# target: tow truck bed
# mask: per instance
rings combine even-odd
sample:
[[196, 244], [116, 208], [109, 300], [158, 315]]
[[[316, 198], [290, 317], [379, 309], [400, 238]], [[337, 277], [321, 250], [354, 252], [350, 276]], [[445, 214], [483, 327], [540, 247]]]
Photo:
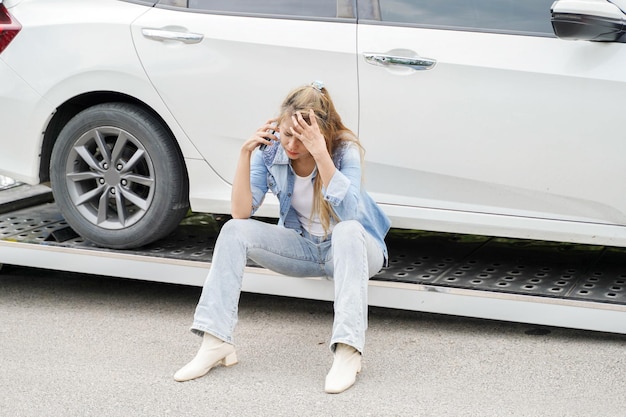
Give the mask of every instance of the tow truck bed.
[[[390, 253], [390, 265], [369, 281], [369, 305], [393, 308], [626, 334], [626, 248], [596, 246], [400, 230], [392, 230], [388, 238]], [[144, 248], [135, 250], [113, 250], [99, 248], [77, 236], [67, 225], [54, 203], [49, 188], [22, 186], [0, 192], [0, 263], [179, 284], [201, 286], [208, 270], [219, 225], [210, 215], [193, 215], [184, 220], [176, 231], [166, 238]], [[290, 278], [250, 264], [245, 271], [243, 291], [322, 300], [333, 300], [333, 284], [324, 278]]]

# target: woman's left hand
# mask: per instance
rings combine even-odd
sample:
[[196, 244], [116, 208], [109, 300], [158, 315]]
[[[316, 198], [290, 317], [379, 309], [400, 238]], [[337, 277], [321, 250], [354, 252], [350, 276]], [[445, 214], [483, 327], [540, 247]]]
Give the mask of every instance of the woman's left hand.
[[328, 152], [325, 139], [320, 130], [314, 111], [310, 109], [308, 114], [309, 116], [310, 124], [303, 118], [301, 112], [296, 112], [296, 114], [292, 116], [293, 126], [291, 129], [293, 136], [302, 142], [306, 148], [316, 160], [322, 156], [328, 155]]

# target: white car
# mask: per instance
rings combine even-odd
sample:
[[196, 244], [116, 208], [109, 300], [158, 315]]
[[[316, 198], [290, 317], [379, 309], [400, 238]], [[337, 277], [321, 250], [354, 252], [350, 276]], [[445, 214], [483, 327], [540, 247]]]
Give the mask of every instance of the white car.
[[[625, 0], [475, 0], [265, 0], [134, 0], [3, 0], [0, 5], [0, 173], [30, 184], [50, 181], [57, 203], [72, 228], [98, 245], [120, 248], [144, 245], [169, 233], [188, 211], [228, 213], [231, 183], [240, 146], [265, 120], [275, 116], [282, 99], [291, 88], [323, 79], [347, 125], [357, 132], [366, 151], [365, 186], [392, 219], [393, 227], [622, 246], [626, 246], [626, 132], [621, 105], [626, 93], [626, 46], [622, 35], [626, 20]], [[259, 215], [276, 215], [275, 199]]]

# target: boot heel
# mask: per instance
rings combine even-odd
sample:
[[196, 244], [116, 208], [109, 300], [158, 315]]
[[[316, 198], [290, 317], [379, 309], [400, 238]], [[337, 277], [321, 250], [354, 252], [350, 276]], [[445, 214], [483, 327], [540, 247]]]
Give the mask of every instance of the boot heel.
[[232, 353], [228, 355], [221, 361], [223, 365], [227, 367], [230, 366], [234, 365], [238, 363], [236, 355], [236, 352], [232, 352]]

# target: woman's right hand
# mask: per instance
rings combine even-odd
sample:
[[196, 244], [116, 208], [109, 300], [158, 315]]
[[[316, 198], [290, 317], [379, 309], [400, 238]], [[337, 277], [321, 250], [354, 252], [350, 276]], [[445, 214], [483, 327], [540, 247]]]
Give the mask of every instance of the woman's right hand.
[[272, 141], [278, 141], [278, 137], [272, 132], [276, 130], [276, 119], [270, 119], [255, 132], [242, 146], [242, 151], [246, 152], [251, 153], [258, 147], [262, 145], [270, 145]]

